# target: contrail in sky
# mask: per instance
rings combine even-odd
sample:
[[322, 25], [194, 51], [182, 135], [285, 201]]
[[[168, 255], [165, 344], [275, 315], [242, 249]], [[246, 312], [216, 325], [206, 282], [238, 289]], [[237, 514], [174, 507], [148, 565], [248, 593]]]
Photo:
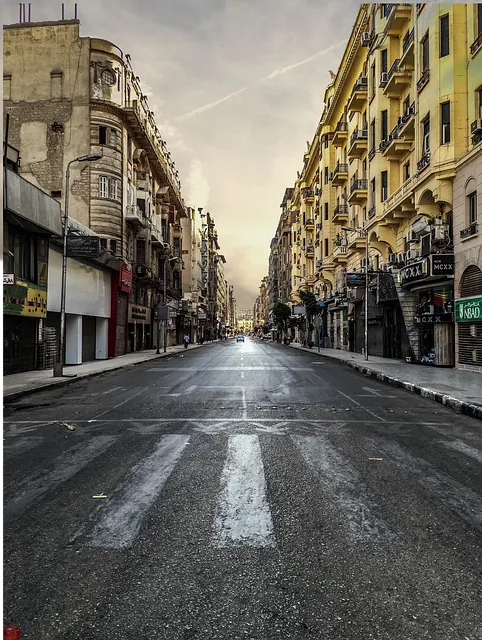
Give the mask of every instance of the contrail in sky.
[[222, 98], [197, 108], [174, 119], [175, 120], [181, 120], [190, 118], [203, 112], [211, 109], [222, 103], [227, 101], [253, 87], [261, 83], [274, 78], [305, 64], [318, 57], [342, 45], [346, 44], [347, 40], [346, 39], [338, 43], [318, 52], [311, 56], [303, 60], [281, 68], [274, 71], [267, 76], [260, 79], [254, 83], [229, 94]]

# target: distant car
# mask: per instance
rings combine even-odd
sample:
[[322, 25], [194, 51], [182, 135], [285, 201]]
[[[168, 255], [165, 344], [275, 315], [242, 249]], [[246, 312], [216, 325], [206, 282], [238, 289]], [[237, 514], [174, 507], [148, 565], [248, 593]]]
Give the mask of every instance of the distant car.
[[245, 340], [244, 335], [237, 335], [236, 337], [236, 341], [239, 342], [244, 342]]

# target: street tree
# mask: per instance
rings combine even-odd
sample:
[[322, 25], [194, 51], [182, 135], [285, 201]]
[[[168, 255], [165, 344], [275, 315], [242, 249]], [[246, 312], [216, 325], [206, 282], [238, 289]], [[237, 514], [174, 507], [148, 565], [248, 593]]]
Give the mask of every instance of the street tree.
[[291, 308], [286, 304], [280, 302], [276, 302], [272, 308], [272, 313], [273, 319], [278, 329], [285, 335], [287, 334], [288, 324], [288, 320], [291, 315]]

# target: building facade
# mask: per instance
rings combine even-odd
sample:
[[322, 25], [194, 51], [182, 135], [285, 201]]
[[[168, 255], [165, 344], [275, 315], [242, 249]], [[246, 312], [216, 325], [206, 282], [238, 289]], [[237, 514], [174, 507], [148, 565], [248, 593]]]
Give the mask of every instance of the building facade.
[[[92, 151], [103, 153], [97, 162], [71, 164], [70, 198], [70, 216], [100, 237], [102, 249], [125, 263], [125, 272], [134, 274], [130, 286], [123, 285], [129, 278], [120, 279], [112, 298], [114, 323], [109, 327], [109, 356], [154, 347], [157, 333], [156, 308], [162, 304], [170, 305], [172, 312], [169, 331], [169, 344], [179, 341], [184, 326], [181, 318], [182, 278], [182, 239], [180, 222], [187, 214], [181, 194], [179, 177], [127, 54], [109, 41], [80, 36], [78, 20], [64, 20], [56, 22], [23, 23], [4, 26], [4, 113], [10, 115], [10, 135], [12, 144], [21, 150], [23, 176], [61, 202], [65, 199], [65, 175], [68, 162]], [[164, 268], [167, 272], [167, 299], [163, 300]]]
[[[326, 87], [323, 114], [305, 153], [290, 202], [294, 218], [292, 225], [292, 300], [300, 288], [312, 291], [322, 303], [322, 333], [324, 346], [362, 352], [364, 345], [364, 307], [365, 281], [368, 277], [368, 348], [371, 354], [392, 358], [409, 356], [423, 363], [447, 366], [479, 367], [479, 325], [456, 320], [457, 297], [478, 299], [479, 239], [475, 230], [479, 214], [477, 173], [481, 155], [482, 53], [482, 14], [479, 4], [362, 4], [338, 70]], [[461, 278], [467, 269], [466, 277], [472, 284], [462, 287]]]

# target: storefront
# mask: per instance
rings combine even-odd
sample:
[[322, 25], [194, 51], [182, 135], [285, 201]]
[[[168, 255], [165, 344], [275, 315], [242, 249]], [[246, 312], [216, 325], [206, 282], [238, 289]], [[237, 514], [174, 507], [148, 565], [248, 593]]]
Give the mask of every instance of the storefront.
[[146, 349], [151, 348], [151, 309], [140, 305], [128, 304], [128, 332], [129, 350], [130, 352], [139, 351]]
[[400, 273], [400, 282], [402, 287], [416, 293], [418, 297], [418, 302], [413, 319], [413, 324], [418, 327], [419, 337], [419, 350], [417, 361], [422, 364], [453, 367], [455, 362], [454, 343], [454, 288], [453, 284], [454, 262], [453, 254], [432, 254], [427, 257], [419, 260], [403, 268]]
[[455, 301], [455, 312], [457, 327], [457, 363], [459, 367], [482, 372], [482, 270], [475, 264], [466, 269], [461, 279], [460, 293], [463, 297]]
[[128, 332], [128, 305], [129, 295], [132, 289], [133, 274], [131, 265], [121, 259], [119, 272], [112, 272], [111, 301], [111, 317], [109, 323], [109, 358], [125, 354], [127, 350]]

